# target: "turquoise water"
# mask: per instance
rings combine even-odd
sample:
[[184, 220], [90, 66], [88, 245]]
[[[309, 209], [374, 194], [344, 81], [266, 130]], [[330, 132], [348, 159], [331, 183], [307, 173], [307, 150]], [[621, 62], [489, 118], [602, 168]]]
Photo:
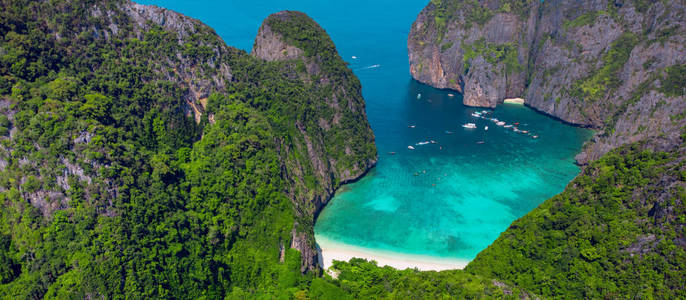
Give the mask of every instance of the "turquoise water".
[[[342, 187], [336, 196], [320, 215], [315, 227], [316, 236], [356, 246], [404, 253], [456, 258], [470, 260], [481, 250], [488, 246], [515, 219], [525, 214], [546, 199], [562, 191], [566, 185], [579, 171], [572, 159], [590, 135], [589, 131], [568, 126], [521, 106], [504, 104], [489, 115], [509, 123], [520, 122], [519, 128], [539, 135], [538, 139], [497, 126], [490, 121], [474, 118], [470, 114], [478, 109], [463, 107], [460, 96], [449, 97], [448, 92], [434, 89], [411, 80], [408, 71], [406, 39], [412, 22], [427, 1], [227, 1], [158, 0], [140, 2], [146, 4], [157, 4], [197, 18], [211, 26], [230, 45], [249, 51], [262, 20], [271, 13], [285, 9], [302, 11], [310, 15], [327, 30], [343, 57], [361, 80], [369, 119], [376, 136], [379, 158], [378, 166], [358, 182]], [[478, 129], [464, 129], [459, 125], [475, 121]], [[434, 140], [436, 144], [416, 145], [417, 142]], [[406, 149], [412, 144], [416, 150]]]

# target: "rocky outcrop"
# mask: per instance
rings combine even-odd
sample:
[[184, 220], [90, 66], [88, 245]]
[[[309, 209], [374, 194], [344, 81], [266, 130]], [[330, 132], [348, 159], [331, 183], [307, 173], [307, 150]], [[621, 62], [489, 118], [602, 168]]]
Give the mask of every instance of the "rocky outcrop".
[[[256, 57], [269, 61], [274, 61], [289, 60], [301, 58], [304, 53], [302, 50], [292, 45], [287, 44], [283, 39], [282, 35], [273, 32], [271, 28], [267, 23], [263, 23], [258, 32], [251, 54]], [[273, 18], [279, 16], [284, 16], [287, 12], [282, 12], [272, 16]]]
[[526, 65], [529, 58], [528, 46], [534, 38], [537, 14], [536, 9], [539, 4], [535, 2], [523, 9], [523, 13], [507, 12], [491, 13], [489, 8], [499, 4], [484, 0], [483, 4], [492, 16], [485, 22], [471, 24], [472, 12], [481, 9], [482, 4], [460, 3], [453, 1], [445, 1], [439, 4], [432, 2], [422, 11], [412, 26], [408, 43], [411, 75], [419, 81], [440, 88], [453, 89], [463, 93], [465, 104], [472, 106], [494, 107], [504, 99], [520, 95], [525, 87], [526, 73], [521, 71]]
[[686, 8], [683, 2], [603, 1], [595, 0], [573, 1], [499, 1], [485, 0], [470, 2], [444, 0], [431, 2], [420, 14], [412, 26], [408, 41], [410, 72], [415, 79], [438, 88], [453, 89], [464, 93], [464, 105], [494, 107], [506, 98], [522, 96], [530, 107], [570, 123], [599, 129], [598, 133], [577, 158], [580, 163], [585, 163], [620, 145], [654, 137], [666, 145], [677, 143], [679, 129], [685, 125], [682, 114], [686, 108], [684, 93], [666, 93], [665, 83], [670, 81], [668, 69], [686, 63], [686, 22], [683, 18]]
[[[311, 84], [315, 95], [313, 115], [304, 117], [296, 121], [295, 127], [298, 131], [293, 144], [284, 144], [283, 153], [285, 167], [285, 176], [290, 184], [290, 192], [297, 215], [300, 219], [293, 228], [291, 247], [300, 250], [303, 262], [302, 267], [303, 271], [316, 269], [318, 265], [318, 251], [314, 242], [313, 225], [318, 214], [341, 184], [357, 179], [373, 167], [377, 160], [373, 133], [367, 121], [360, 83], [338, 54], [330, 38], [319, 25], [303, 13], [291, 11], [284, 11], [269, 16], [263, 23], [258, 32], [251, 55], [267, 61], [293, 64], [294, 69], [301, 69], [296, 76]], [[344, 124], [341, 120], [353, 120], [357, 123], [356, 127]], [[308, 176], [314, 176], [316, 185], [308, 184], [307, 180]], [[341, 138], [347, 141], [342, 144], [336, 141]], [[308, 35], [307, 39], [299, 38]]]
[[[200, 122], [202, 115], [205, 111], [206, 99], [214, 92], [224, 92], [227, 83], [231, 82], [233, 76], [227, 58], [229, 54], [235, 50], [225, 44], [213, 30], [198, 20], [173, 11], [152, 5], [143, 5], [128, 1], [124, 1], [116, 11], [97, 4], [91, 8], [91, 15], [103, 22], [101, 26], [94, 26], [88, 29], [92, 30], [99, 36], [109, 40], [113, 38], [132, 37], [143, 40], [151, 29], [161, 29], [173, 35], [166, 37], [175, 39], [181, 47], [177, 48], [174, 52], [159, 56], [160, 60], [150, 64], [158, 73], [162, 79], [174, 82], [186, 88], [184, 98], [188, 106], [185, 113], [195, 116], [196, 122]], [[195, 49], [189, 49], [186, 43], [192, 43]], [[209, 39], [195, 40], [199, 37], [212, 37]], [[128, 21], [124, 24], [120, 23], [122, 18]], [[122, 12], [121, 16], [115, 12]], [[197, 54], [202, 51], [202, 56]]]

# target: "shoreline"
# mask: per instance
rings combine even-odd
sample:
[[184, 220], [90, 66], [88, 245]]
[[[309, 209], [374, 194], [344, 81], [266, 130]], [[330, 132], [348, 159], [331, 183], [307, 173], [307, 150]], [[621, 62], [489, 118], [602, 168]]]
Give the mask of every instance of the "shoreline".
[[437, 271], [457, 269], [463, 269], [470, 261], [453, 258], [445, 258], [433, 256], [400, 253], [391, 251], [373, 249], [355, 246], [333, 241], [321, 236], [316, 236], [315, 239], [319, 249], [319, 259], [325, 271], [333, 265], [333, 260], [348, 261], [353, 258], [362, 258], [376, 261], [379, 267], [389, 266], [399, 270], [416, 268], [422, 271]]

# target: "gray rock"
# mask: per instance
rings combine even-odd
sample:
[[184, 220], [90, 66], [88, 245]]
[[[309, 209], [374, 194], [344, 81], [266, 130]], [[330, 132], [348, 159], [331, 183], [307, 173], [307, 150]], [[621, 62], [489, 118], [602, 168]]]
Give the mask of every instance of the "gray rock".
[[[679, 143], [679, 129], [686, 124], [684, 119], [672, 118], [686, 110], [685, 96], [668, 97], [658, 91], [664, 69], [669, 66], [686, 63], [686, 7], [683, 2], [656, 2], [643, 12], [639, 12], [631, 1], [617, 2], [602, 0], [558, 1], [530, 1], [521, 13], [506, 12], [499, 1], [481, 0], [477, 4], [492, 10], [493, 16], [482, 25], [470, 21], [467, 17], [472, 9], [469, 5], [446, 0], [447, 5], [463, 5], [443, 27], [435, 21], [440, 8], [432, 2], [423, 9], [412, 26], [408, 41], [410, 73], [417, 80], [435, 87], [453, 89], [464, 94], [464, 104], [470, 106], [494, 107], [506, 98], [521, 97], [526, 99], [526, 105], [570, 123], [598, 129], [596, 137], [576, 159], [582, 164], [596, 159], [608, 151], [621, 145], [649, 138], [657, 138], [668, 144]], [[574, 92], [585, 81], [602, 71], [615, 43], [623, 36], [634, 35], [638, 41], [630, 52], [629, 58], [608, 77], [617, 79], [617, 85], [600, 84], [598, 93], [592, 97]], [[487, 45], [494, 47], [509, 45], [516, 47], [520, 69], [506, 71], [506, 60], [489, 58], [489, 52], [465, 53], [478, 45]], [[645, 81], [650, 81], [648, 85], [638, 89]]]

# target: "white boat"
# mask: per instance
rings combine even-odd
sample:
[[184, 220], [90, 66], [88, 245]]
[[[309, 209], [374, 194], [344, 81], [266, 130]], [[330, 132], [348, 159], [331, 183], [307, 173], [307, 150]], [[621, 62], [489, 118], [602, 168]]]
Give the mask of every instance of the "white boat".
[[502, 127], [506, 128], [510, 128], [514, 125], [509, 124]]
[[433, 144], [434, 144], [438, 143], [434, 140], [429, 141]]
[[413, 125], [410, 125], [407, 127], [411, 128], [415, 128], [417, 126]]
[[454, 94], [450, 93], [447, 95], [450, 97], [454, 97]]
[[502, 121], [498, 121], [497, 123], [496, 121], [496, 125], [501, 126], [505, 125], [506, 123]]
[[488, 126], [485, 126], [484, 130], [488, 130]]
[[533, 135], [532, 138], [537, 139], [538, 137], [538, 135]]
[[417, 95], [417, 99], [421, 99], [421, 95], [419, 92]]
[[481, 114], [479, 112], [475, 112], [471, 114], [471, 116], [479, 118], [477, 117], [481, 117]]
[[422, 141], [424, 142], [419, 142], [415, 144], [417, 145], [425, 145], [431, 143], [427, 141]]
[[414, 147], [410, 145], [410, 146], [407, 147], [408, 149], [413, 150], [416, 148]]
[[488, 114], [489, 112], [485, 110], [484, 110], [480, 113], [484, 114]]
[[357, 59], [357, 57], [356, 56], [352, 56], [352, 59]]
[[462, 125], [462, 127], [471, 129], [475, 129], [476, 128], [476, 124], [474, 123], [469, 123]]
[[524, 131], [520, 131], [525, 134], [530, 133], [526, 130], [522, 130]]

